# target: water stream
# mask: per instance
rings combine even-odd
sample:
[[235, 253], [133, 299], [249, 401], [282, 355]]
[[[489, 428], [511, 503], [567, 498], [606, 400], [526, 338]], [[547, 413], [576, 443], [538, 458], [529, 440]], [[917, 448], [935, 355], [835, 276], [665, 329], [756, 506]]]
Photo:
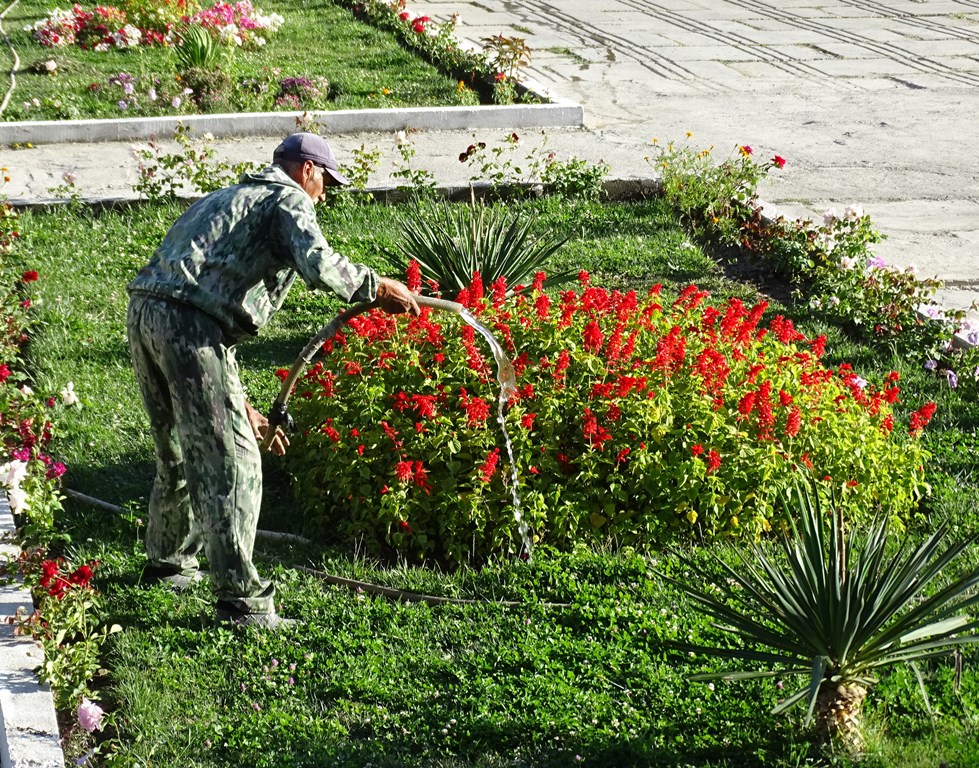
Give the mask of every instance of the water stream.
[[532, 543], [529, 528], [522, 515], [518, 490], [518, 474], [511, 440], [506, 428], [504, 409], [507, 402], [516, 392], [516, 385], [514, 369], [502, 346], [487, 328], [480, 323], [470, 311], [464, 309], [461, 313], [461, 318], [484, 338], [492, 351], [497, 367], [497, 380], [500, 386], [500, 392], [498, 400], [497, 419], [503, 434], [511, 468], [511, 486], [513, 502], [513, 513], [522, 541], [521, 558], [529, 561], [532, 553]]

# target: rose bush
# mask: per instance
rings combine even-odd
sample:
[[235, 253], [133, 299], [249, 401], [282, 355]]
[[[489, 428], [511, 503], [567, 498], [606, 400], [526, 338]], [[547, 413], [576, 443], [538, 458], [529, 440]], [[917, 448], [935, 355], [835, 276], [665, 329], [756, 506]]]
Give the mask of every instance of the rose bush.
[[[867, 518], [883, 500], [897, 516], [910, 511], [923, 491], [922, 465], [926, 455], [915, 440], [935, 410], [932, 403], [913, 413], [908, 430], [897, 429], [893, 405], [900, 399], [896, 372], [871, 385], [846, 364], [835, 370], [820, 363], [824, 338], [808, 339], [781, 315], [762, 325], [766, 302], [749, 307], [736, 298], [717, 308], [706, 303], [707, 293], [691, 285], [673, 302], [664, 302], [656, 285], [645, 297], [594, 287], [582, 272], [579, 289], [552, 297], [542, 291], [544, 274], [538, 273], [531, 287], [519, 287], [509, 299], [503, 279], [495, 282], [486, 298], [479, 277], [459, 297], [509, 350], [517, 377], [517, 392], [506, 405], [505, 423], [512, 438], [523, 514], [538, 541], [565, 548], [584, 538], [647, 547], [678, 537], [755, 537], [780, 524], [777, 499], [798, 471], [807, 471], [851, 516]], [[313, 534], [333, 532], [372, 543], [377, 550], [456, 563], [517, 549], [508, 457], [495, 418], [498, 387], [473, 329], [447, 314], [399, 320], [376, 311], [358, 318], [324, 345], [327, 354], [298, 381], [294, 410], [302, 429], [290, 451], [295, 488]]]

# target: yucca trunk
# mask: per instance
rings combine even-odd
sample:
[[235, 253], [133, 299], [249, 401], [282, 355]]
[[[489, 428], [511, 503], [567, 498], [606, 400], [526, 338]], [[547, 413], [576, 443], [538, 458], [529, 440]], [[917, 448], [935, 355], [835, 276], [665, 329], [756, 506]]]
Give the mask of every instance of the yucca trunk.
[[862, 706], [867, 694], [867, 689], [857, 684], [841, 685], [824, 684], [818, 695], [815, 712], [817, 735], [822, 742], [834, 741], [845, 748], [849, 754], [858, 754], [863, 750], [862, 727]]

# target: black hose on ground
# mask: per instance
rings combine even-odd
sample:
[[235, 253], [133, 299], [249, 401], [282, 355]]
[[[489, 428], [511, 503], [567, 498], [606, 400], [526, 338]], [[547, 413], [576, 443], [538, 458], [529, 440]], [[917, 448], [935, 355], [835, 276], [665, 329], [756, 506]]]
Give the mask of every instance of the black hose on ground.
[[[338, 576], [301, 565], [286, 566], [317, 577], [326, 583], [409, 603], [424, 603], [430, 605], [495, 605], [518, 608], [523, 607], [564, 608], [570, 607], [571, 603], [528, 603], [512, 601], [502, 601], [463, 599], [443, 597], [421, 594]], [[127, 511], [121, 507], [70, 489], [61, 488], [66, 497], [119, 514], [123, 514]], [[255, 536], [261, 539], [305, 545], [313, 544], [310, 540], [295, 534], [258, 529]]]

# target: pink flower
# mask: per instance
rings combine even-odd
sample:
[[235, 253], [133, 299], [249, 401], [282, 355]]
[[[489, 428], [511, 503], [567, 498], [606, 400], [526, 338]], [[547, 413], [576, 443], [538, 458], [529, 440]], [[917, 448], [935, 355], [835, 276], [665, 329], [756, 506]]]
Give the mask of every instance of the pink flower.
[[80, 726], [90, 733], [101, 729], [101, 722], [104, 714], [104, 710], [96, 704], [87, 698], [83, 699], [77, 710], [77, 718]]
[[740, 152], [743, 156], [747, 157], [753, 154], [753, 148], [748, 145], [743, 145], [738, 148]]

